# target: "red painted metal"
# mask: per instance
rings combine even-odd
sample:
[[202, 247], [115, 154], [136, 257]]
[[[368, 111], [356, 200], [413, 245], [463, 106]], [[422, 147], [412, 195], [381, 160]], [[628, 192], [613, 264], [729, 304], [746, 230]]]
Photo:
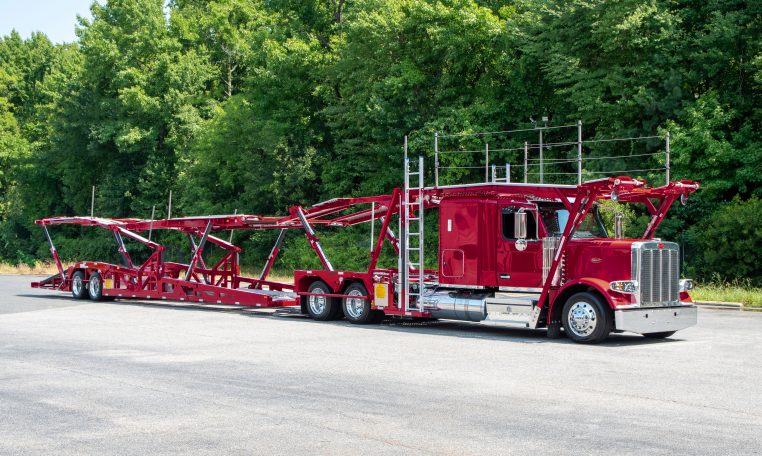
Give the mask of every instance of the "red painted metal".
[[395, 188], [390, 197], [390, 203], [388, 203], [386, 212], [382, 218], [383, 220], [381, 228], [375, 245], [371, 253], [371, 257], [367, 272], [369, 272], [376, 268], [379, 256], [385, 239], [389, 239], [398, 254], [399, 254], [399, 246], [395, 239], [391, 235], [389, 231], [389, 227], [392, 218], [399, 205], [399, 200], [400, 192], [398, 188]]
[[[399, 275], [397, 268], [376, 268], [384, 242], [388, 241], [399, 255], [399, 245], [390, 228], [394, 216], [400, 213], [401, 189], [395, 189], [390, 195], [331, 199], [308, 208], [293, 206], [285, 216], [231, 215], [188, 217], [161, 220], [113, 219], [86, 217], [51, 217], [35, 222], [45, 227], [67, 224], [105, 228], [150, 248], [153, 252], [143, 264], [122, 266], [97, 262], [79, 262], [64, 271], [51, 238], [51, 252], [61, 273], [32, 286], [70, 291], [72, 273], [82, 269], [88, 277], [96, 271], [113, 286], [104, 289], [104, 296], [128, 297], [256, 306], [294, 306], [310, 294], [307, 288], [318, 279], [328, 285], [330, 293], [321, 296], [343, 299], [348, 285], [359, 282], [364, 285], [372, 306], [376, 309], [375, 289], [377, 285], [385, 288], [389, 300], [383, 311], [386, 315], [428, 317], [428, 313], [419, 309], [405, 311], [393, 297], [406, 292], [398, 289]], [[413, 203], [424, 197], [424, 208], [439, 208], [439, 269], [414, 272], [410, 274], [424, 274], [426, 281], [455, 289], [513, 287], [535, 289], [540, 293], [539, 306], [546, 316], [551, 315], [558, 296], [574, 285], [599, 289], [613, 307], [631, 303], [631, 296], [607, 290], [605, 284], [630, 274], [626, 253], [634, 241], [651, 238], [676, 198], [695, 192], [699, 185], [690, 181], [673, 182], [663, 187], [647, 188], [642, 181], [623, 176], [572, 185], [550, 185], [493, 183], [437, 187], [411, 191], [409, 200]], [[241, 276], [238, 261], [239, 247], [212, 235], [215, 231], [302, 228], [323, 266], [322, 270], [295, 270], [293, 286], [265, 280], [282, 248], [277, 240], [258, 278]], [[607, 199], [643, 204], [652, 216], [642, 238], [626, 240], [573, 238], [596, 201]], [[370, 255], [366, 271], [334, 271], [313, 227], [345, 227], [368, 222], [373, 219], [383, 220]], [[161, 258], [165, 247], [138, 234], [149, 230], [173, 230], [201, 238], [189, 264], [166, 262]], [[570, 214], [563, 229], [545, 280], [542, 280], [542, 238], [549, 235], [537, 208], [538, 203], [562, 204]], [[526, 250], [515, 249], [515, 241], [501, 236], [502, 210], [509, 207], [521, 208], [532, 213], [537, 225], [536, 240], [530, 240]], [[225, 250], [223, 257], [210, 267], [203, 261], [204, 241]], [[563, 262], [560, 284], [552, 282]]]

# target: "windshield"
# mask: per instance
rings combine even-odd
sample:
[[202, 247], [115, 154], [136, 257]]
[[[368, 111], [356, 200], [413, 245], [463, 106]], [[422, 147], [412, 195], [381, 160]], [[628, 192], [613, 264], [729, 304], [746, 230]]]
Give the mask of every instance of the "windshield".
[[[560, 236], [563, 231], [569, 218], [569, 211], [561, 204], [552, 203], [550, 204], [539, 204], [539, 213], [549, 236]], [[603, 224], [599, 214], [597, 206], [593, 206], [574, 234], [573, 238], [607, 238], [608, 234]]]

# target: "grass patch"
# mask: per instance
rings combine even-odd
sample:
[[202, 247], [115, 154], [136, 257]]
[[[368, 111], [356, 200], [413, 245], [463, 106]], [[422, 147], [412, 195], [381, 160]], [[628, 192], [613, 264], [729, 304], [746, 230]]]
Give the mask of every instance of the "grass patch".
[[[292, 284], [293, 282], [293, 274], [289, 274], [277, 272], [273, 272], [268, 275], [266, 279], [268, 281], [285, 283]], [[242, 268], [241, 273], [242, 276], [258, 278], [261, 272], [262, 271], [250, 271]]]
[[712, 283], [697, 284], [690, 294], [693, 299], [697, 301], [716, 301], [741, 303], [747, 307], [762, 308], [762, 288], [752, 286], [750, 282], [746, 280], [738, 280], [731, 282], [726, 282], [720, 281]]
[[11, 275], [46, 274], [51, 275], [58, 272], [55, 263], [38, 261], [31, 265], [23, 264], [15, 265], [7, 263], [0, 263], [0, 274], [5, 275]]
[[[55, 263], [38, 261], [32, 265], [21, 264], [17, 265], [6, 263], [0, 263], [0, 275], [51, 275], [58, 272]], [[276, 282], [289, 283], [293, 283], [293, 275], [282, 272], [274, 272], [268, 275], [267, 280]], [[242, 275], [250, 277], [258, 277], [261, 271], [259, 270], [242, 270]], [[68, 267], [68, 264], [64, 264], [64, 268]]]

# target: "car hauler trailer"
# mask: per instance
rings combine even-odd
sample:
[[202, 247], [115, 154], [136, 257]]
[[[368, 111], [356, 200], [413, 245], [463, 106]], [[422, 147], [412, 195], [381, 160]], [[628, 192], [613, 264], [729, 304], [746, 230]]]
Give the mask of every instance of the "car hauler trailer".
[[[660, 339], [696, 323], [697, 313], [688, 294], [693, 282], [680, 279], [679, 249], [675, 243], [654, 239], [654, 233], [672, 204], [698, 189], [698, 183], [683, 180], [658, 187], [647, 187], [643, 181], [624, 176], [594, 180], [575, 185], [512, 183], [507, 179], [474, 184], [424, 187], [423, 158], [413, 161], [405, 157], [404, 187], [382, 196], [334, 199], [307, 208], [292, 206], [287, 216], [223, 215], [152, 220], [81, 217], [54, 217], [36, 221], [44, 230], [59, 273], [31, 286], [71, 292], [75, 298], [124, 298], [157, 299], [263, 307], [296, 307], [317, 321], [344, 318], [355, 324], [377, 323], [383, 317], [462, 320], [500, 326], [547, 329], [549, 337], [557, 337], [561, 329], [576, 342], [591, 343], [602, 341], [613, 331], [629, 331]], [[63, 224], [101, 227], [112, 231], [124, 265], [85, 261], [63, 268], [47, 227]], [[374, 239], [366, 271], [336, 270], [321, 246], [315, 226], [345, 227], [379, 220], [380, 228]], [[239, 247], [211, 234], [219, 230], [280, 229], [277, 240], [258, 278], [241, 276], [238, 261]], [[281, 248], [286, 229], [303, 229], [322, 266], [320, 270], [295, 270], [293, 286], [267, 280], [267, 276]], [[641, 238], [623, 239], [618, 225], [613, 238], [609, 236], [599, 216], [596, 203], [606, 200], [645, 205], [651, 218]], [[187, 235], [192, 255], [188, 265], [163, 261], [164, 247], [140, 234], [154, 230], [176, 230]], [[438, 269], [425, 269], [424, 213], [430, 209], [439, 209]], [[143, 264], [133, 264], [123, 238], [143, 244], [153, 252]], [[397, 268], [377, 267], [383, 243], [390, 242], [397, 255]], [[228, 252], [212, 266], [205, 265], [202, 253], [209, 242]], [[399, 238], [392, 232], [392, 218], [397, 218]]]

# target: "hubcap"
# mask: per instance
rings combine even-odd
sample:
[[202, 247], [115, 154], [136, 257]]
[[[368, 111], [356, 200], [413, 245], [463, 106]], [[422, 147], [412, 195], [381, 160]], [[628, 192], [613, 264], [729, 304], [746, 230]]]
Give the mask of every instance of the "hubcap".
[[569, 323], [569, 329], [578, 336], [583, 337], [589, 336], [595, 330], [597, 323], [596, 312], [592, 305], [586, 302], [577, 302], [572, 305], [569, 311], [568, 319]]
[[99, 279], [95, 278], [91, 278], [90, 283], [90, 290], [93, 296], [98, 296], [100, 293], [101, 283]]
[[[309, 305], [310, 309], [314, 314], [318, 315], [322, 314], [325, 310], [327, 304], [326, 297], [322, 296], [309, 296]], [[316, 288], [312, 290], [313, 293], [322, 294], [327, 294], [327, 292], [320, 288]]]
[[[354, 319], [358, 319], [362, 316], [365, 306], [365, 300], [356, 298], [346, 298], [345, 306], [345, 310], [350, 318]], [[352, 290], [347, 294], [350, 296], [364, 296], [359, 290]]]
[[83, 284], [82, 279], [80, 275], [76, 275], [73, 279], [72, 284], [72, 290], [75, 295], [80, 295], [82, 291]]

